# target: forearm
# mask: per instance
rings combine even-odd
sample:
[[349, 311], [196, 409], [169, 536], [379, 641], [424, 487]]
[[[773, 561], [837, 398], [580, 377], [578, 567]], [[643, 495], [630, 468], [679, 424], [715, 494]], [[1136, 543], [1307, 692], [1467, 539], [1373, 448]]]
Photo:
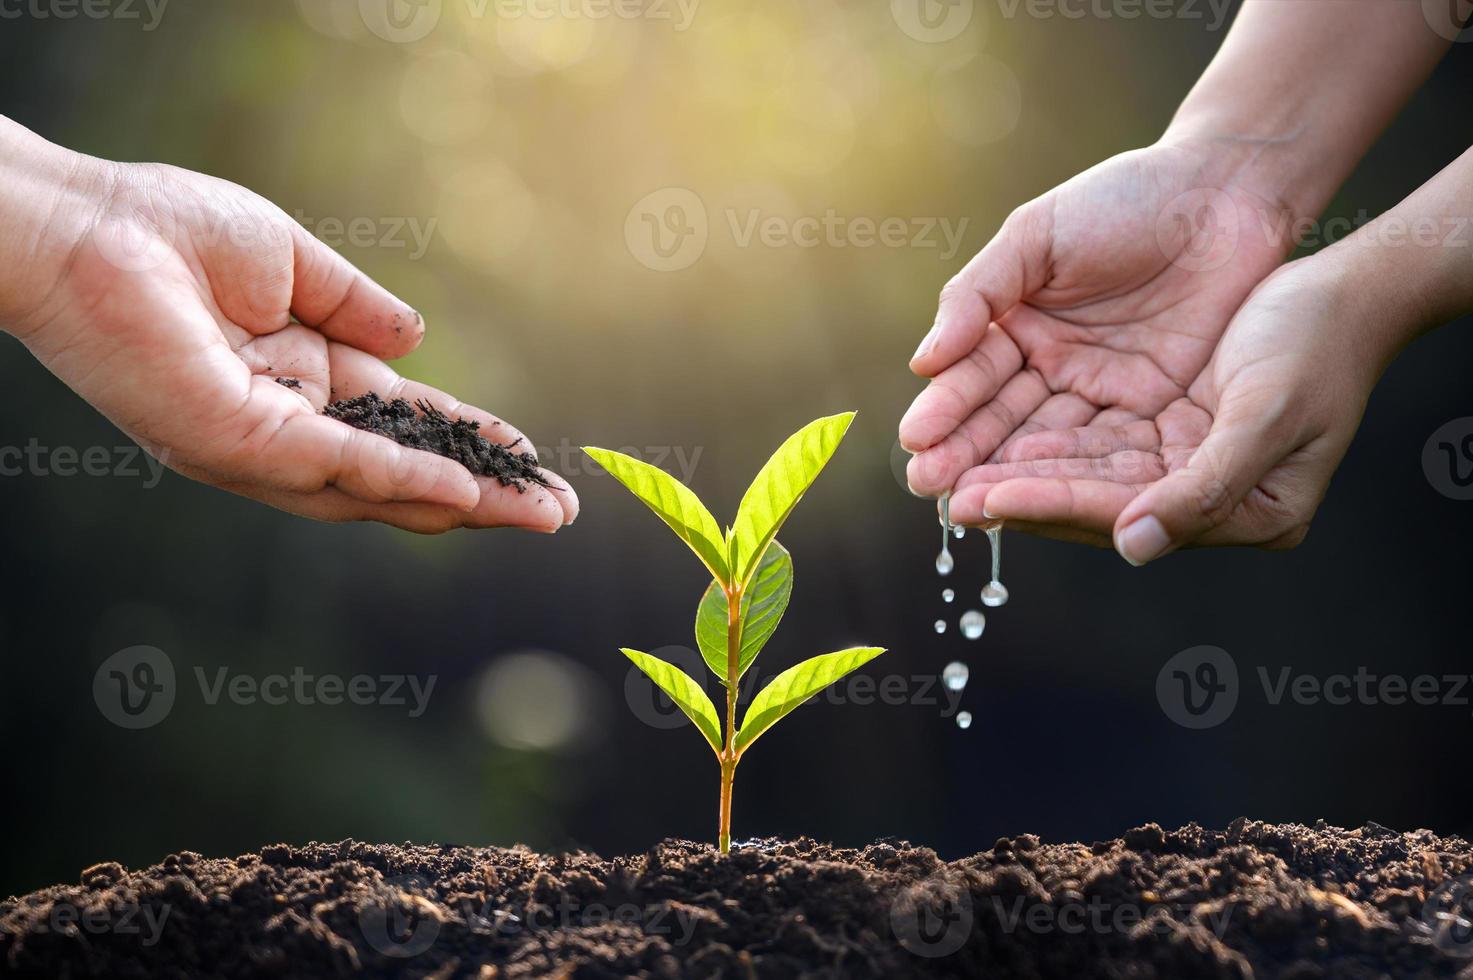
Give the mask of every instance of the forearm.
[[45, 319], [47, 306], [75, 248], [99, 217], [99, 204], [110, 181], [110, 165], [56, 146], [4, 116], [0, 116], [0, 330], [24, 337]]
[[1426, 78], [1451, 43], [1428, 26], [1420, 3], [1401, 0], [1245, 0], [1222, 48], [1182, 104], [1167, 131], [1166, 141], [1211, 141], [1236, 158], [1240, 171], [1257, 191], [1282, 202], [1295, 217], [1316, 217], [1370, 146]]
[[1315, 266], [1344, 316], [1342, 322], [1357, 326], [1364, 336], [1346, 338], [1372, 352], [1377, 374], [1410, 340], [1439, 325], [1473, 310], [1473, 150], [1469, 150], [1389, 211], [1342, 240], [1309, 258], [1306, 263]]

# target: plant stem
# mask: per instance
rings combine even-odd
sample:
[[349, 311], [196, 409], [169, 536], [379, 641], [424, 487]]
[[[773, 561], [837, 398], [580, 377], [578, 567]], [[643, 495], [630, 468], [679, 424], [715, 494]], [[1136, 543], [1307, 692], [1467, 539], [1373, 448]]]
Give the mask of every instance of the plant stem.
[[739, 659], [741, 643], [741, 587], [726, 590], [728, 609], [727, 640], [727, 687], [725, 748], [721, 756], [721, 776], [718, 848], [721, 853], [729, 853], [733, 784], [737, 758], [735, 746]]

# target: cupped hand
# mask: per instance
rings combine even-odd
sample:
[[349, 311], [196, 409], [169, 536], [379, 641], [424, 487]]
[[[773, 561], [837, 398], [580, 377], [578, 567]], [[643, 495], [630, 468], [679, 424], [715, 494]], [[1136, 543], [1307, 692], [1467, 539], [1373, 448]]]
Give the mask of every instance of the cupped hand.
[[[931, 380], [900, 422], [900, 444], [914, 455], [906, 474], [913, 493], [935, 497], [952, 489], [971, 468], [999, 460], [1017, 440], [1040, 433], [1149, 426], [1182, 398], [1208, 362], [1230, 319], [1251, 290], [1282, 261], [1289, 245], [1277, 233], [1289, 211], [1272, 194], [1223, 161], [1224, 152], [1208, 144], [1181, 142], [1154, 146], [1113, 157], [1016, 210], [982, 251], [943, 288], [936, 320], [910, 364], [915, 372]], [[953, 499], [952, 519], [981, 518]]]
[[1373, 385], [1391, 356], [1375, 324], [1361, 315], [1330, 254], [1284, 265], [1255, 290], [1230, 323], [1211, 361], [1182, 396], [1168, 403], [1154, 417], [1029, 434], [1013, 441], [994, 462], [972, 469], [958, 481], [950, 513], [964, 523], [998, 518], [1027, 530], [1114, 547], [1133, 564], [1142, 564], [1183, 546], [1244, 544], [1283, 549], [1300, 543], [1357, 428]]
[[48, 180], [31, 168], [26, 174], [28, 200], [2, 206], [36, 215], [31, 252], [35, 257], [22, 297], [8, 296], [6, 323], [44, 365], [165, 464], [188, 476], [302, 515], [329, 521], [374, 520], [429, 534], [459, 527], [515, 526], [551, 532], [575, 519], [579, 501], [564, 480], [543, 470], [547, 486], [508, 487], [437, 455], [405, 447], [318, 414], [327, 402], [367, 393], [425, 401], [448, 415], [478, 421], [486, 438], [530, 452], [531, 446], [510, 425], [437, 389], [401, 378], [384, 362], [414, 350], [425, 333], [420, 316], [319, 241], [273, 204], [234, 184], [168, 166], [112, 164], [75, 156]]

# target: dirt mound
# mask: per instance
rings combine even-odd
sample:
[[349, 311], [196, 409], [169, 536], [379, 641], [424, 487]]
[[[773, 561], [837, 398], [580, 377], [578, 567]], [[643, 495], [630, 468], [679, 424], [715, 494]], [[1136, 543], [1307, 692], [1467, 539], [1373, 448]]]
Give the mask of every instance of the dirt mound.
[[85, 870], [78, 885], [58, 886], [0, 903], [0, 975], [27, 977], [322, 977], [506, 978], [540, 976], [915, 977], [1302, 978], [1473, 977], [1473, 846], [1426, 831], [1397, 833], [1373, 824], [1351, 831], [1326, 826], [1274, 825], [1240, 819], [1221, 832], [1191, 825], [1170, 833], [1151, 823], [1110, 842], [1046, 845], [1033, 836], [999, 840], [992, 850], [953, 863], [900, 841], [844, 850], [805, 839], [752, 841], [723, 858], [707, 845], [670, 841], [639, 855], [606, 860], [584, 852], [547, 856], [524, 849], [344, 843], [272, 846], [231, 860], [185, 852], [138, 872], [108, 862]]

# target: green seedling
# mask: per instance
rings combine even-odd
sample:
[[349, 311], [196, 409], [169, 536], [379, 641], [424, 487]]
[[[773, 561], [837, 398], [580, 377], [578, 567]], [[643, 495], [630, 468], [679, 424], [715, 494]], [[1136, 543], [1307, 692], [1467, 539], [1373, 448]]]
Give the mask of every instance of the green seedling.
[[816, 420], [789, 438], [765, 464], [741, 500], [734, 524], [724, 532], [694, 492], [662, 470], [618, 452], [589, 447], [584, 450], [649, 507], [690, 547], [714, 578], [699, 602], [694, 631], [704, 660], [726, 688], [725, 726], [711, 700], [695, 680], [673, 665], [631, 648], [621, 651], [688, 716], [716, 754], [721, 773], [718, 844], [721, 853], [729, 852], [734, 773], [746, 750], [775, 723], [829, 685], [885, 651], [877, 647], [852, 648], [813, 658], [778, 674], [749, 704], [739, 728], [736, 719], [739, 681], [774, 632], [791, 598], [794, 567], [789, 553], [776, 539], [777, 532], [835, 452], [855, 414], [851, 412]]

